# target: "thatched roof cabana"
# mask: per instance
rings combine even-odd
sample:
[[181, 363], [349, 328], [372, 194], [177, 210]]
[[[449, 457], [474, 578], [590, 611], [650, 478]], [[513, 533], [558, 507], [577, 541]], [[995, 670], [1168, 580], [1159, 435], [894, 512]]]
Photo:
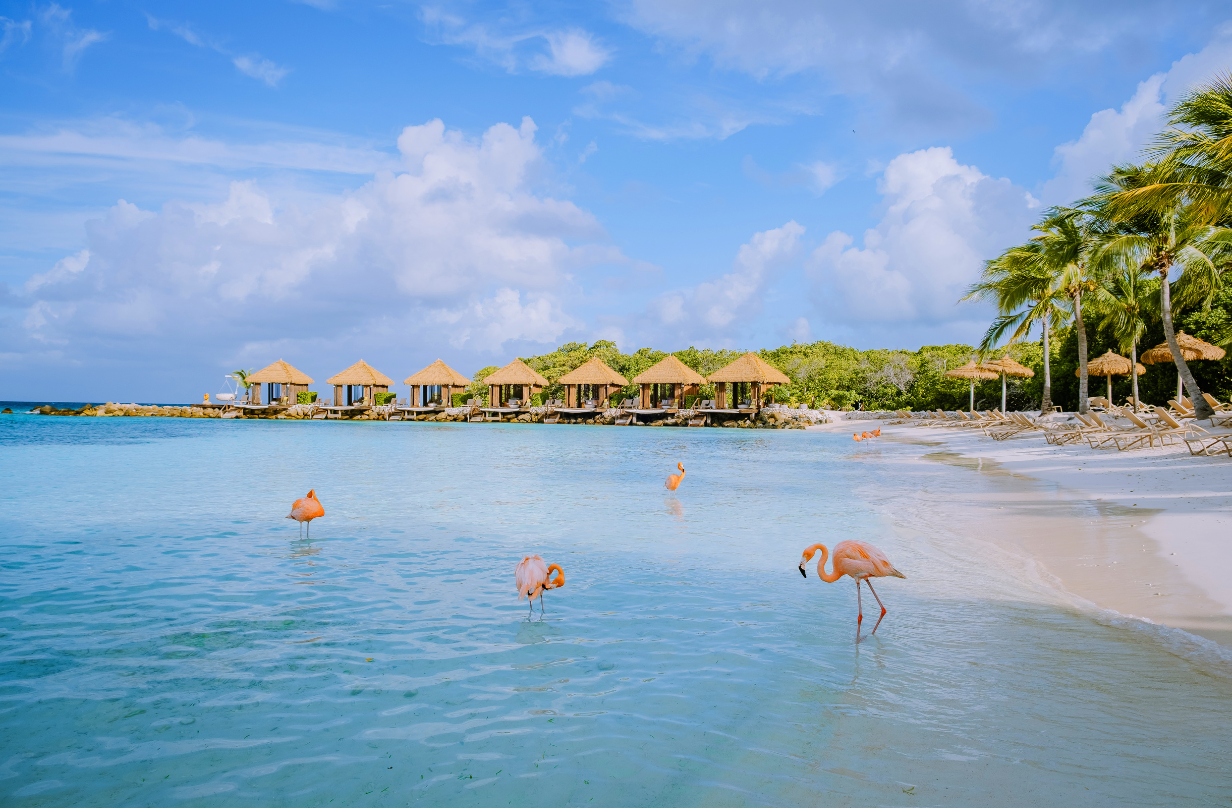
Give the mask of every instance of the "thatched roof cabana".
[[1000, 374], [975, 363], [972, 359], [963, 366], [947, 371], [943, 374], [945, 377], [965, 379], [970, 381], [970, 401], [969, 405], [970, 411], [974, 412], [974, 388], [976, 381], [997, 379]]
[[[326, 383], [335, 387], [334, 406], [371, 406], [374, 402], [374, 394], [387, 392], [394, 381], [373, 368], [361, 359], [361, 360], [338, 374], [328, 379]], [[360, 396], [356, 398], [356, 388], [360, 388]]]
[[516, 400], [519, 407], [526, 406], [530, 398], [549, 384], [547, 379], [519, 359], [515, 360], [491, 374], [482, 381], [489, 387], [489, 407], [503, 407], [507, 401]]
[[314, 380], [282, 359], [248, 376], [247, 381], [254, 386], [250, 389], [249, 403], [261, 404], [261, 384], [267, 385], [267, 393], [266, 400], [270, 403], [276, 403], [274, 399], [287, 399], [286, 403], [295, 405], [298, 392], [307, 392], [309, 386]]
[[695, 394], [699, 385], [705, 384], [705, 378], [690, 368], [675, 356], [669, 355], [634, 378], [633, 383], [641, 386], [641, 408], [650, 410], [664, 401], [666, 407], [683, 407], [683, 401], [686, 394]]
[[775, 385], [791, 383], [791, 379], [782, 372], [769, 364], [754, 352], [748, 352], [708, 377], [709, 382], [716, 384], [716, 408], [727, 409], [727, 384], [733, 384], [733, 402], [740, 401], [743, 385], [748, 385], [747, 394], [750, 405], [755, 407], [760, 404], [764, 391]]
[[464, 389], [471, 384], [471, 380], [451, 368], [438, 358], [437, 360], [417, 373], [407, 378], [404, 383], [411, 387], [410, 403], [412, 407], [430, 407], [433, 399], [445, 406], [451, 406], [454, 388]]
[[566, 407], [571, 408], [579, 407], [586, 397], [578, 395], [580, 387], [583, 392], [590, 392], [596, 402], [605, 402], [610, 394], [610, 388], [615, 387], [619, 388], [629, 384], [628, 380], [610, 367], [598, 357], [594, 357], [577, 368], [563, 375], [557, 382], [566, 386]]

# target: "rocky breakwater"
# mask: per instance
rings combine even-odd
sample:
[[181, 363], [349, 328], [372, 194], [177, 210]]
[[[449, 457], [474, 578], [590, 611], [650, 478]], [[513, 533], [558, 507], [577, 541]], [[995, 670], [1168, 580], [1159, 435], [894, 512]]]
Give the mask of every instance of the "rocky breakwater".
[[69, 409], [58, 409], [51, 405], [44, 405], [31, 411], [46, 415], [105, 417], [127, 416], [134, 417], [167, 417], [212, 418], [220, 417], [221, 413], [219, 409], [187, 406], [168, 406], [108, 403], [98, 405], [86, 405], [75, 410]]

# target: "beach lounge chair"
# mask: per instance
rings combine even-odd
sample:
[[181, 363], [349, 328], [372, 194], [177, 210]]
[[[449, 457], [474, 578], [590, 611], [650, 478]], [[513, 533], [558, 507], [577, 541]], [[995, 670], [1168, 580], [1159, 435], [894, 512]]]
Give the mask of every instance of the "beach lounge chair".
[[1182, 437], [1192, 456], [1213, 456], [1219, 454], [1228, 454], [1232, 457], [1232, 449], [1230, 445], [1232, 434], [1211, 434], [1195, 424], [1190, 424]]
[[[1128, 419], [1138, 428], [1134, 432], [1147, 433], [1152, 437], [1147, 441], [1147, 446], [1153, 446], [1158, 439], [1160, 446], [1173, 444], [1184, 436], [1191, 428], [1183, 425], [1168, 412], [1161, 407], [1154, 407], [1158, 419], [1157, 424], [1150, 424], [1135, 414], [1127, 414]], [[1125, 448], [1136, 448], [1132, 445]], [[1200, 429], [1194, 425], [1192, 429]]]
[[[1195, 414], [1191, 408], [1185, 404], [1174, 399], [1170, 399], [1168, 403], [1173, 416], [1181, 418], [1194, 418]], [[1155, 409], [1157, 414], [1162, 408], [1156, 407]]]

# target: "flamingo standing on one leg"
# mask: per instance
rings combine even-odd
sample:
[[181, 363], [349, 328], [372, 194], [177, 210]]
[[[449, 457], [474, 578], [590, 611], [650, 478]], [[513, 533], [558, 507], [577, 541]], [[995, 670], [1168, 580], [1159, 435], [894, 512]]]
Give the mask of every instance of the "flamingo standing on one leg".
[[[537, 596], [541, 602], [541, 615], [545, 609], [543, 595], [547, 590], [561, 587], [566, 583], [563, 571], [558, 564], [547, 565], [538, 554], [525, 557], [515, 568], [515, 580], [519, 593], [519, 600], [529, 595], [528, 606], [533, 614], [533, 601]], [[557, 574], [554, 579], [548, 580], [553, 569]]]
[[[324, 508], [316, 498], [314, 489], [309, 491], [305, 497], [298, 499], [293, 503], [291, 512], [286, 518], [295, 520], [300, 523], [301, 533], [305, 523], [309, 523], [312, 519], [324, 516]], [[310, 523], [308, 527], [310, 533]]]
[[834, 545], [832, 573], [827, 574], [823, 568], [829, 552], [824, 544], [814, 544], [804, 550], [799, 570], [806, 579], [805, 565], [819, 549], [821, 554], [817, 567], [818, 577], [827, 582], [836, 582], [845, 574], [856, 580], [858, 605], [857, 632], [856, 643], [860, 641], [860, 630], [862, 622], [862, 603], [859, 584], [866, 582], [881, 608], [881, 614], [870, 635], [874, 634], [887, 611], [871, 584], [871, 577], [907, 577], [896, 569], [882, 551], [870, 544], [855, 540], [848, 540]]
[[881, 429], [877, 428], [872, 432], [872, 436], [875, 437], [880, 437], [881, 433]]
[[671, 491], [675, 491], [685, 477], [685, 470], [682, 463], [678, 462], [678, 468], [681, 474], [674, 474], [670, 475], [665, 482], [665, 487]]

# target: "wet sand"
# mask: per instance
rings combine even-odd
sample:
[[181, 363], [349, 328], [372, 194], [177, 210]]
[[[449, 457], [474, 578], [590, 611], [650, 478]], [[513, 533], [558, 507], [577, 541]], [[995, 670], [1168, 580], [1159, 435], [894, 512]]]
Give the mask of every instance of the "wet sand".
[[[951, 492], [932, 512], [952, 530], [963, 530], [1033, 561], [1056, 585], [1098, 607], [1187, 631], [1232, 649], [1232, 459], [1191, 457], [1184, 445], [1128, 452], [1095, 450], [1085, 446], [1048, 446], [1041, 435], [1025, 435], [998, 443], [976, 431], [890, 425], [883, 422], [858, 422], [861, 431], [882, 426], [882, 441], [920, 447], [914, 462], [964, 469], [973, 475], [970, 485]], [[826, 431], [847, 432], [854, 430], [853, 422], [819, 426]]]

